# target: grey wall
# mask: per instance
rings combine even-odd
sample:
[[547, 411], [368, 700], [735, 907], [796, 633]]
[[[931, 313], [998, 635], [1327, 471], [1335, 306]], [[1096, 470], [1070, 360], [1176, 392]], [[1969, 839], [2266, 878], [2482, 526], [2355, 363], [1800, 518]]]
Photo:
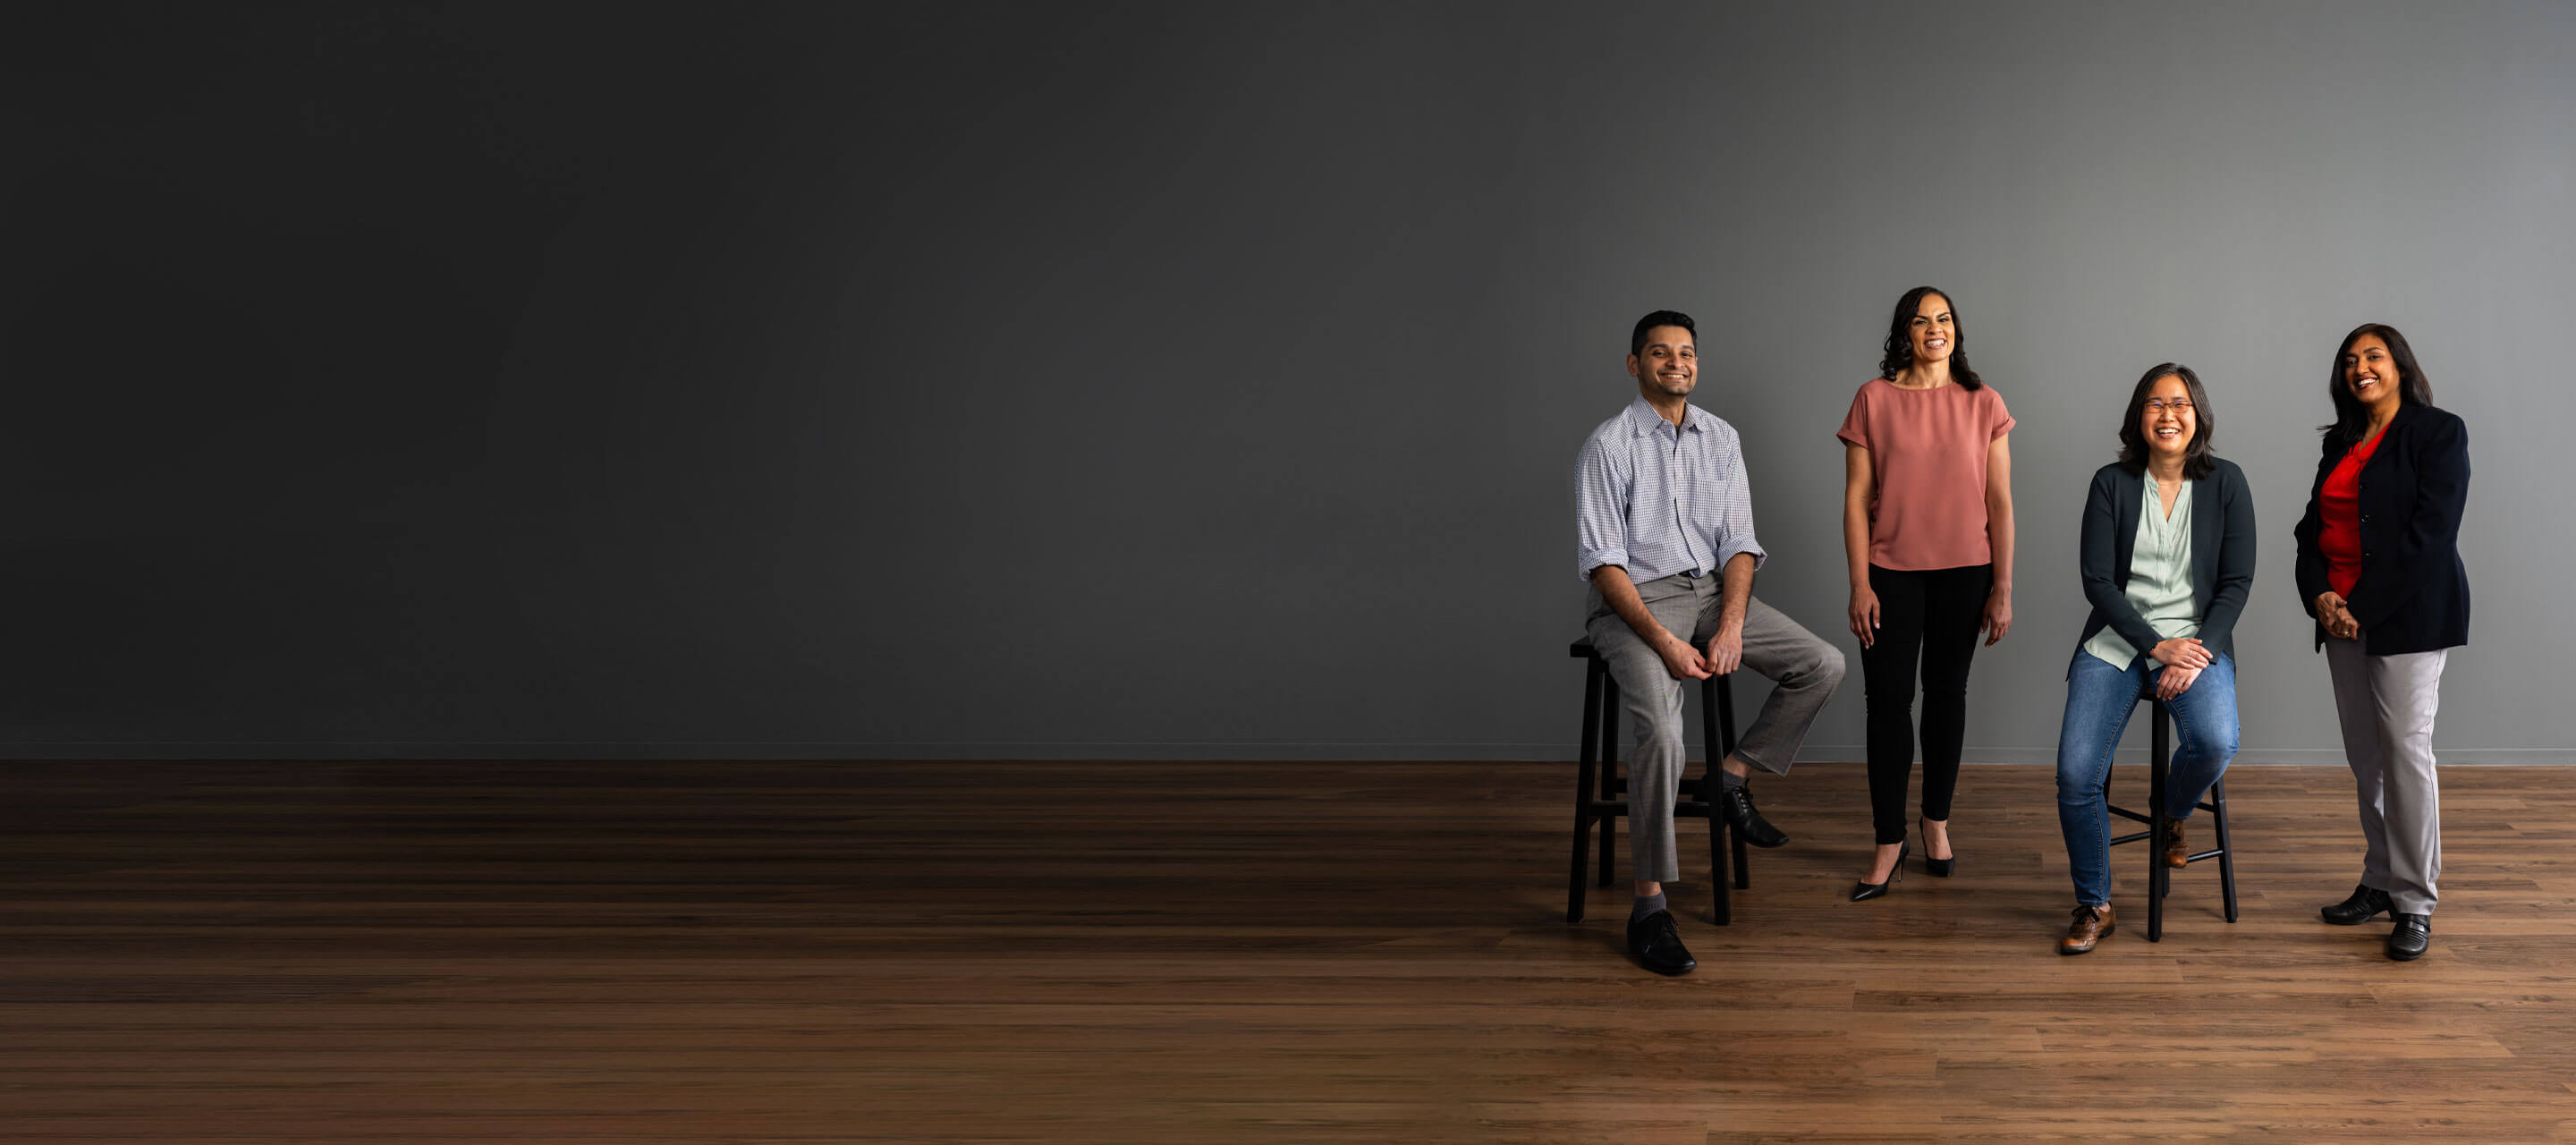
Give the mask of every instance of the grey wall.
[[[880, 6], [99, 6], [19, 19], [5, 47], [13, 160], [0, 175], [0, 520], [0, 755], [1566, 756], [1574, 727], [1572, 453], [1634, 391], [1619, 364], [1635, 316], [1670, 305], [1700, 318], [1704, 404], [1743, 430], [1770, 562], [1757, 592], [1843, 643], [1837, 424], [1901, 290], [1928, 281], [1953, 291], [1975, 362], [2013, 406], [2022, 551], [2016, 632], [1977, 663], [1971, 758], [2047, 759], [2081, 606], [2072, 557], [2083, 479], [2112, 453], [2121, 400], [2145, 365], [2179, 358], [2211, 382], [2221, 450], [2252, 477], [2269, 546], [2240, 642], [2247, 759], [2337, 759], [2327, 686], [2288, 578], [2331, 350], [2353, 324], [2387, 320], [2410, 334], [2442, 403], [2468, 419], [2479, 469], [2462, 546], [2479, 598], [2474, 644], [2451, 663], [2439, 741], [2450, 760], [2576, 761], [2557, 671], [2576, 628], [2547, 577], [2571, 563], [2560, 444], [2576, 413], [2561, 354], [2576, 244], [2576, 7], [2275, 4], [2245, 6], [1869, 5], [1618, 9], [982, 6], [901, 15]], [[1818, 725], [1809, 758], [1859, 757], [1858, 680]]]

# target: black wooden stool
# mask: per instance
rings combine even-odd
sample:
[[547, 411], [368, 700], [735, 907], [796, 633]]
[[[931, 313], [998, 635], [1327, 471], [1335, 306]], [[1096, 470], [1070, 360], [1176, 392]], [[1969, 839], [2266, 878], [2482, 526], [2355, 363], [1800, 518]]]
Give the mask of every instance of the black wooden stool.
[[[1567, 922], [1580, 922], [1584, 914], [1588, 837], [1595, 822], [1600, 823], [1600, 886], [1611, 887], [1615, 880], [1615, 819], [1628, 813], [1627, 780], [1621, 776], [1617, 754], [1620, 689], [1588, 639], [1571, 644], [1568, 655], [1587, 660], [1582, 732], [1574, 804], [1575, 814]], [[1745, 840], [1729, 831], [1719, 804], [1721, 762], [1737, 747], [1731, 691], [1727, 676], [1713, 676], [1700, 682], [1704, 740], [1708, 746], [1707, 770], [1699, 784], [1701, 800], [1676, 799], [1674, 818], [1694, 816], [1709, 820], [1716, 924], [1730, 922], [1730, 896], [1726, 840], [1733, 837], [1734, 889], [1750, 889]], [[1681, 794], [1688, 794], [1691, 786], [1684, 783]]]
[[[2148, 826], [2147, 830], [2110, 839], [2112, 846], [2143, 840], [2150, 841], [2149, 899], [2147, 937], [2150, 942], [2161, 941], [2163, 900], [2169, 891], [2172, 869], [2166, 863], [2160, 841], [2169, 818], [2165, 812], [2172, 729], [2170, 712], [2164, 702], [2146, 694], [2151, 703], [2150, 813], [2144, 814], [2109, 805], [2108, 812]], [[2190, 863], [2215, 857], [2219, 860], [2226, 921], [2232, 924], [2239, 919], [2228, 830], [2223, 774], [2210, 790], [2210, 801], [2196, 804], [2199, 810], [2212, 812], [2216, 847], [2190, 856]]]

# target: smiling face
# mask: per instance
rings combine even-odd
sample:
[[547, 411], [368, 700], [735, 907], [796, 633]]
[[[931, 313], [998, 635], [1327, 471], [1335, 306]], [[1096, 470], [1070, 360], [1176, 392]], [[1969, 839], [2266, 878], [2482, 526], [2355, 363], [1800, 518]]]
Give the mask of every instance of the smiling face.
[[2367, 408], [2398, 401], [2403, 376], [2384, 340], [2377, 335], [2365, 333], [2355, 339], [2343, 357], [2343, 381], [2348, 391]]
[[2188, 387], [2180, 376], [2168, 374], [2156, 381], [2143, 405], [2139, 427], [2151, 455], [2158, 461], [2171, 462], [2182, 458], [2197, 433], [2197, 412], [2192, 403]]
[[1696, 377], [1696, 358], [1695, 339], [1691, 331], [1678, 326], [1656, 326], [1647, 332], [1640, 352], [1627, 357], [1627, 368], [1630, 376], [1638, 379], [1646, 392], [1676, 398], [1687, 397], [1694, 389]]
[[1929, 293], [1923, 296], [1909, 325], [1913, 362], [1922, 363], [1947, 359], [1955, 349], [1958, 339], [1949, 299], [1937, 293]]

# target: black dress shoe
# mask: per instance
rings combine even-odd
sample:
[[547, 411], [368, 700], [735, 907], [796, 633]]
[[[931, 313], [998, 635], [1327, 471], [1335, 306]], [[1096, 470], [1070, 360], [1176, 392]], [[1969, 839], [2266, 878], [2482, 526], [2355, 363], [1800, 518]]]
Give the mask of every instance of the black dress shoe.
[[1753, 846], [1767, 849], [1783, 846], [1789, 841], [1787, 836], [1771, 825], [1756, 809], [1751, 799], [1748, 786], [1726, 788], [1720, 798], [1720, 809], [1732, 829]]
[[1927, 845], [1927, 873], [1935, 877], [1949, 878], [1955, 871], [1955, 850], [1952, 858], [1944, 859], [1931, 857], [1928, 834], [1923, 825], [1926, 821], [1918, 818], [1918, 831], [1923, 832]]
[[2324, 921], [2330, 924], [2347, 926], [2363, 924], [2382, 912], [2394, 915], [2393, 903], [2387, 892], [2357, 884], [2352, 895], [2342, 902], [2324, 907], [2321, 912]]
[[1668, 976], [1685, 974], [1695, 969], [1696, 963], [1679, 938], [1675, 923], [1669, 911], [1657, 911], [1643, 918], [1630, 921], [1627, 930], [1629, 952], [1645, 969]]
[[2421, 957], [2429, 949], [2429, 915], [2398, 913], [2393, 915], [2397, 924], [2386, 940], [2385, 953], [2391, 960], [2408, 961]]
[[1851, 902], [1868, 901], [1887, 894], [1893, 882], [1901, 882], [1906, 855], [1910, 848], [1910, 841], [1900, 844], [1900, 853], [1891, 869], [1890, 882], [1874, 883], [1856, 882], [1850, 897]]

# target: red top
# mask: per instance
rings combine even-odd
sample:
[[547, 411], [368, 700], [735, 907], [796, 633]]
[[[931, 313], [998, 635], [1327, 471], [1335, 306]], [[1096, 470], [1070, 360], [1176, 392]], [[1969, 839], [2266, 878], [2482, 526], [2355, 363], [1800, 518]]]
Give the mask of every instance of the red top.
[[2322, 524], [2319, 546], [2327, 561], [2329, 586], [2340, 596], [2348, 598], [2356, 586], [2361, 572], [2362, 555], [2358, 515], [2360, 474], [2384, 436], [2385, 432], [2352, 448], [2327, 477], [2321, 488]]

